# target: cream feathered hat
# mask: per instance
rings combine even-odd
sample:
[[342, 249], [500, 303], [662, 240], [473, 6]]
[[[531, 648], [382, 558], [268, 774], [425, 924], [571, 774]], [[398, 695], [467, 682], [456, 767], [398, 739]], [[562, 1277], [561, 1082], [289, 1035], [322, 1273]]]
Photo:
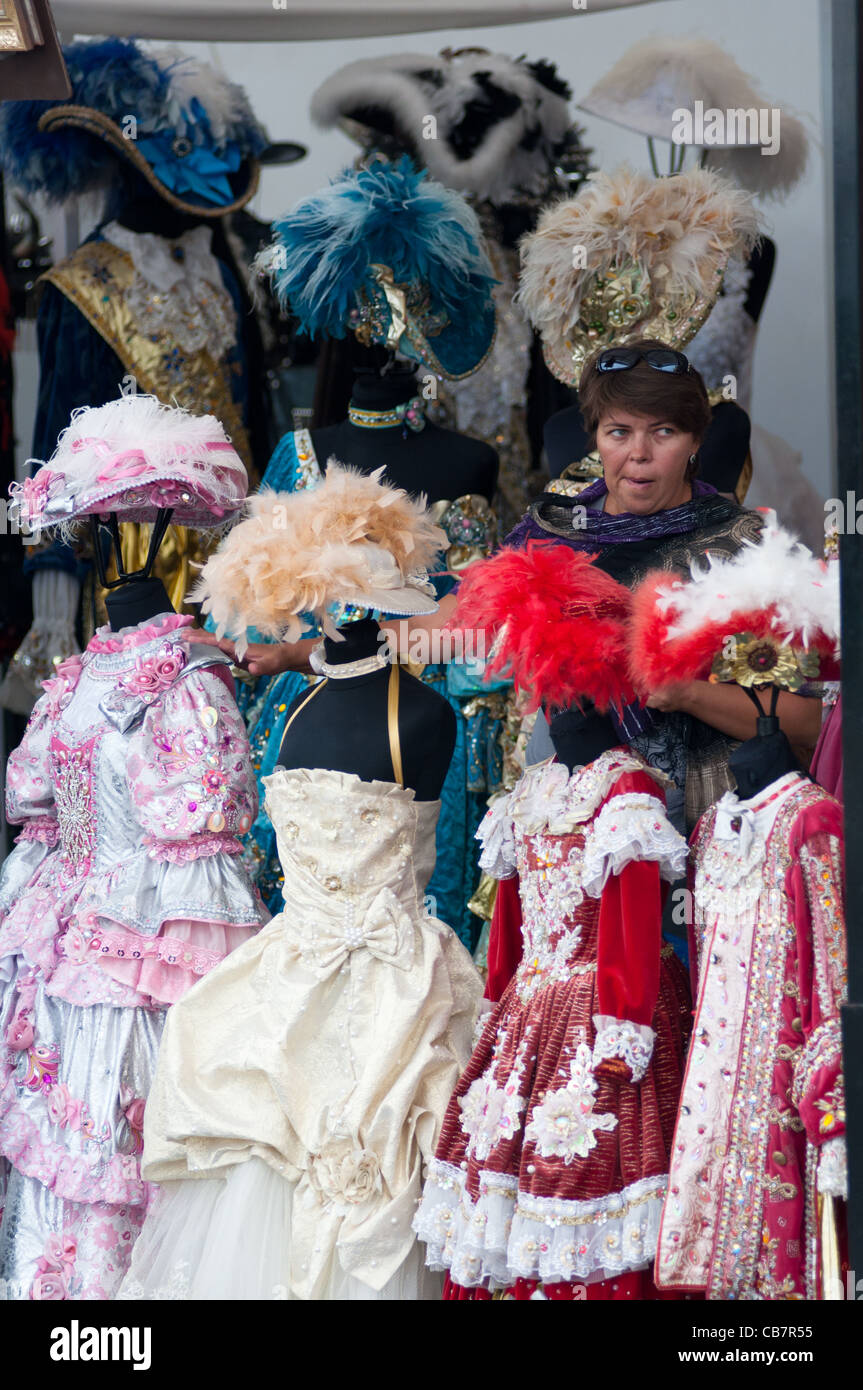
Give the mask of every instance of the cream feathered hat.
[[706, 319], [718, 296], [729, 257], [747, 254], [758, 237], [758, 220], [750, 194], [715, 173], [697, 168], [660, 180], [624, 167], [613, 173], [594, 173], [576, 195], [544, 210], [536, 230], [520, 241], [522, 268], [518, 299], [541, 336], [546, 363], [555, 376], [570, 385], [577, 385], [585, 359], [597, 348], [622, 345], [640, 338], [656, 338], [677, 349], [683, 348]]
[[[716, 42], [701, 38], [665, 36], [644, 40], [632, 46], [579, 103], [580, 109], [649, 137], [704, 148], [705, 167], [725, 174], [757, 196], [784, 197], [805, 172], [809, 143], [803, 123], [786, 108], [768, 101], [728, 53]], [[762, 154], [766, 129], [762, 122], [769, 126], [770, 139], [778, 137], [776, 150]], [[675, 117], [678, 112], [692, 112], [691, 123]], [[722, 121], [704, 117], [713, 110], [722, 113]], [[703, 117], [695, 120], [697, 102]]]
[[347, 603], [401, 617], [434, 612], [437, 604], [427, 571], [437, 553], [448, 544], [445, 533], [433, 523], [423, 498], [418, 500], [382, 482], [383, 467], [369, 476], [329, 460], [323, 481], [316, 488], [292, 493], [261, 491], [248, 500], [248, 515], [234, 527], [205, 565], [189, 598], [213, 617], [218, 635], [234, 638], [240, 656], [246, 647], [246, 629], [254, 627], [273, 640], [297, 641], [303, 634], [303, 615], [315, 616], [329, 636], [337, 636], [330, 608]]

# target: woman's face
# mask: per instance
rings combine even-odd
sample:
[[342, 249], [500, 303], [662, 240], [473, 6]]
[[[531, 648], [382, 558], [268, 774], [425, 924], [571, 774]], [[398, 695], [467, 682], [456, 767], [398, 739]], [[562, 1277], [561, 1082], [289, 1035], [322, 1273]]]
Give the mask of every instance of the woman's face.
[[699, 445], [694, 435], [684, 432], [668, 420], [637, 415], [622, 409], [614, 408], [601, 418], [596, 432], [597, 446], [602, 460], [607, 488], [606, 511], [611, 514], [629, 513], [650, 514], [681, 504], [691, 498], [691, 484], [684, 479], [689, 459]]

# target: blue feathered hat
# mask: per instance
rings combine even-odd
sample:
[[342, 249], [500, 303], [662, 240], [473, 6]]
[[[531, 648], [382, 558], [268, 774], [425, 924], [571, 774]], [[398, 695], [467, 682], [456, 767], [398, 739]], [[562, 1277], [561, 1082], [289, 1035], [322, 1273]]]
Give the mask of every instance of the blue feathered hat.
[[361, 343], [385, 345], [429, 367], [437, 375], [457, 380], [478, 369], [494, 341], [495, 314], [491, 293], [495, 280], [483, 244], [479, 220], [462, 197], [431, 179], [406, 157], [392, 164], [380, 158], [365, 167], [347, 170], [273, 224], [277, 239], [258, 256], [258, 268], [269, 273], [281, 304], [291, 309], [305, 333], [341, 338], [352, 330]]
[[[273, 151], [265, 131], [255, 118], [244, 91], [209, 65], [173, 47], [147, 48], [132, 39], [79, 40], [63, 50], [73, 90], [71, 101], [21, 100], [0, 103], [0, 165], [13, 183], [28, 193], [38, 192], [55, 202], [110, 185], [116, 177], [116, 165], [103, 157], [105, 144], [131, 163], [167, 202], [187, 213], [215, 217], [244, 206], [256, 189], [260, 163]], [[279, 146], [282, 161], [303, 157], [303, 146]]]

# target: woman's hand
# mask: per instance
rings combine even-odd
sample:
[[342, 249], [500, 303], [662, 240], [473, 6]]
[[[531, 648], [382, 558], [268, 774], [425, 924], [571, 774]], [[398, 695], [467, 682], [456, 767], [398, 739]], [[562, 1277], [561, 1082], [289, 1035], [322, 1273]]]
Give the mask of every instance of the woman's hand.
[[293, 670], [306, 674], [310, 673], [309, 654], [318, 643], [318, 638], [304, 639], [295, 643], [250, 643], [241, 659], [238, 655], [235, 644], [227, 639], [220, 639], [211, 631], [194, 629], [195, 641], [214, 646], [226, 654], [235, 665], [247, 670], [254, 676], [269, 676]]
[[647, 702], [647, 706], [664, 712], [681, 711], [686, 710], [693, 697], [693, 688], [696, 682], [681, 682], [673, 685], [651, 696]]

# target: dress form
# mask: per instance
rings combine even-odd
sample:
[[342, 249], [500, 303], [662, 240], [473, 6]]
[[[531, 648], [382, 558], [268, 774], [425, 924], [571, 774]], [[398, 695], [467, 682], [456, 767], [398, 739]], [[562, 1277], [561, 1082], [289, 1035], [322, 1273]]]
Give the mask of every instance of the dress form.
[[575, 768], [591, 763], [603, 753], [619, 745], [621, 740], [608, 717], [600, 714], [592, 708], [583, 712], [574, 707], [557, 714], [549, 722], [549, 733], [558, 760], [563, 763], [571, 775]]
[[737, 794], [741, 800], [749, 800], [789, 772], [802, 770], [790, 744], [775, 716], [761, 716], [758, 720], [758, 733], [741, 744], [729, 755], [729, 767], [735, 777]]
[[[487, 444], [426, 421], [424, 428], [415, 432], [400, 422], [377, 429], [347, 421], [311, 431], [312, 445], [322, 467], [331, 456], [368, 474], [383, 465], [386, 481], [415, 495], [423, 492], [431, 503], [444, 499], [452, 500], [470, 493], [482, 495], [491, 502], [497, 484], [498, 462], [496, 451]], [[398, 368], [361, 370], [356, 373], [351, 398], [351, 405], [368, 412], [387, 412], [421, 394], [416, 371]]]
[[[319, 768], [356, 774], [363, 781], [397, 781], [388, 729], [389, 663], [357, 675], [331, 677], [310, 696], [304, 692], [291, 708], [278, 762], [284, 768]], [[419, 801], [437, 801], [451, 760], [456, 738], [456, 717], [449, 703], [428, 686], [400, 669], [398, 700], [398, 740], [401, 751], [404, 785], [414, 790]], [[367, 618], [341, 626], [344, 641], [324, 640], [326, 665], [348, 668], [351, 664], [381, 656], [380, 626], [373, 618]]]
[[127, 583], [109, 592], [105, 598], [105, 605], [111, 629], [116, 632], [125, 627], [137, 626], [161, 614], [174, 612], [163, 583], [160, 579], [149, 577]]

